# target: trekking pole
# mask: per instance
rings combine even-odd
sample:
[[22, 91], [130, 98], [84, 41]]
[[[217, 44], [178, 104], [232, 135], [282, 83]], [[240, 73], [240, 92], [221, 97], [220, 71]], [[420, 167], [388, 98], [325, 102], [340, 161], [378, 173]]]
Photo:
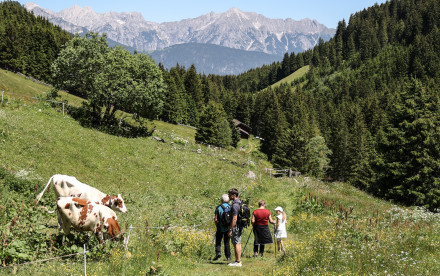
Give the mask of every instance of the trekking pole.
[[244, 252], [245, 250], [251, 235], [252, 235], [253, 231], [253, 227], [249, 235], [246, 243], [245, 246], [242, 251], [241, 256], [242, 258], [244, 256]]
[[276, 258], [277, 244], [276, 236], [275, 233], [276, 229], [276, 225], [274, 225], [274, 238], [275, 252], [275, 260]]

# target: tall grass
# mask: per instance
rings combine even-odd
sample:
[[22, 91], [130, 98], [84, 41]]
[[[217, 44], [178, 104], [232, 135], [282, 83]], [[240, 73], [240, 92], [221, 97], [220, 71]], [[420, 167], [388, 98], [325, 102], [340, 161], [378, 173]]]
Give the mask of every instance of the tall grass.
[[[162, 250], [160, 261], [165, 267], [172, 252], [188, 260], [182, 263], [182, 267], [213, 255], [212, 239], [214, 231], [212, 220], [214, 206], [218, 204], [220, 196], [233, 186], [244, 191], [243, 196], [251, 196], [255, 188], [246, 175], [247, 171], [258, 167], [258, 160], [250, 162], [251, 156], [246, 156], [241, 152], [216, 149], [198, 145], [190, 141], [186, 143], [170, 143], [175, 134], [162, 131], [158, 135], [171, 137], [167, 143], [158, 142], [150, 138], [131, 139], [107, 135], [94, 130], [82, 128], [77, 122], [68, 116], [62, 116], [59, 110], [54, 109], [47, 103], [32, 103], [12, 100], [2, 107], [0, 125], [2, 136], [0, 158], [5, 169], [17, 175], [29, 179], [41, 190], [51, 175], [58, 173], [73, 175], [82, 181], [110, 194], [122, 193], [130, 212], [119, 216], [122, 227], [132, 224], [135, 229], [130, 238], [132, 258], [125, 260], [130, 263], [140, 256], [146, 256], [140, 267], [133, 264], [134, 268], [142, 272], [153, 259], [139, 244], [148, 244], [156, 249], [149, 252], [153, 255]], [[50, 210], [56, 206], [53, 197], [50, 192], [43, 197], [43, 202]], [[179, 233], [185, 233], [176, 229], [186, 229], [197, 225], [192, 235], [178, 238]], [[158, 231], [158, 226], [177, 226], [165, 234]], [[203, 236], [204, 249], [194, 248], [194, 243]], [[103, 267], [109, 264], [90, 262], [91, 272], [94, 266], [105, 271]], [[181, 252], [175, 249], [180, 240], [194, 241], [180, 247]], [[151, 233], [146, 236], [146, 220], [151, 228]], [[50, 223], [55, 226], [55, 219], [41, 223]], [[173, 272], [174, 263], [170, 261], [169, 268]], [[119, 264], [112, 261], [111, 266]], [[115, 266], [108, 271], [115, 271]], [[48, 274], [55, 273], [49, 269]], [[190, 264], [190, 269], [196, 268]]]
[[[127, 251], [118, 243], [97, 258], [89, 254], [87, 269], [89, 275], [115, 274], [120, 275], [144, 275], [148, 273], [163, 275], [223, 275], [230, 272], [239, 275], [355, 275], [359, 274], [414, 275], [433, 275], [440, 271], [438, 247], [440, 245], [438, 216], [420, 209], [401, 207], [372, 197], [344, 183], [325, 183], [304, 177], [293, 179], [268, 177], [262, 169], [269, 164], [258, 153], [256, 140], [240, 141], [241, 150], [210, 148], [193, 143], [194, 130], [183, 126], [175, 126], [157, 122], [155, 135], [165, 139], [166, 143], [156, 141], [151, 138], [126, 138], [113, 136], [82, 127], [68, 115], [63, 116], [60, 110], [45, 102], [29, 101], [25, 96], [30, 95], [27, 85], [41, 92], [37, 85], [9, 73], [3, 73], [8, 83], [6, 88], [17, 93], [22, 93], [23, 97], [9, 97], [0, 108], [0, 152], [1, 168], [12, 175], [7, 182], [0, 177], [0, 211], [4, 216], [16, 208], [35, 216], [37, 227], [31, 231], [24, 218], [14, 220], [15, 227], [34, 235], [56, 234], [56, 223], [56, 216], [47, 214], [33, 205], [32, 201], [52, 174], [59, 173], [77, 176], [79, 180], [110, 194], [121, 193], [129, 210], [128, 214], [118, 214], [122, 230], [128, 234], [128, 226], [133, 225]], [[259, 199], [265, 199], [270, 211], [279, 205], [286, 209], [288, 222], [288, 238], [285, 242], [287, 254], [277, 253], [275, 260], [274, 246], [268, 246], [264, 258], [251, 258], [253, 239], [248, 228], [243, 234], [243, 246], [249, 237], [242, 268], [227, 267], [226, 261], [211, 263], [210, 258], [214, 256], [214, 236], [213, 214], [221, 195], [233, 187], [239, 188], [242, 199], [248, 200], [252, 209], [256, 208]], [[14, 272], [20, 275], [80, 275], [83, 271], [82, 256], [45, 262], [37, 264], [0, 269], [1, 276]], [[53, 192], [49, 190], [40, 204], [52, 209], [56, 206]], [[52, 248], [38, 258], [56, 256], [56, 250]], [[245, 177], [249, 169], [257, 173], [257, 179], [252, 180]], [[9, 229], [11, 222], [1, 220], [0, 229]], [[21, 183], [26, 183], [28, 192], [19, 194]], [[90, 240], [86, 236], [76, 235], [76, 239]]]

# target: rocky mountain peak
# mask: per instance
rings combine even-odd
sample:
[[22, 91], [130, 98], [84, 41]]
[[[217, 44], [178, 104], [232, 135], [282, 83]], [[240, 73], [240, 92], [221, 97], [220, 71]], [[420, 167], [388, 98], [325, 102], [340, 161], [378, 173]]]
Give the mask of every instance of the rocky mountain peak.
[[39, 15], [48, 18], [54, 14], [54, 12], [48, 9], [45, 9], [41, 7], [37, 4], [33, 2], [27, 2], [29, 3], [25, 3], [24, 6], [27, 10], [32, 11], [33, 11], [35, 15]]
[[32, 10], [36, 8], [40, 8], [39, 7], [36, 3], [32, 2], [28, 2], [24, 4], [24, 7], [28, 10]]
[[248, 13], [244, 12], [239, 9], [235, 7], [234, 7], [230, 9], [223, 14], [220, 14], [226, 17], [233, 17], [242, 18], [246, 20], [249, 20], [250, 18], [248, 15]]
[[298, 21], [291, 19], [271, 19], [253, 12], [246, 12], [234, 7], [222, 13], [217, 14], [213, 12], [195, 18], [172, 22], [158, 23], [146, 21], [139, 12], [117, 12], [97, 13], [90, 7], [81, 7], [77, 5], [58, 12], [45, 10], [32, 3], [26, 3], [25, 7], [38, 15], [45, 16], [52, 22], [71, 32], [82, 32], [87, 30], [102, 33], [107, 33], [108, 38], [125, 45], [135, 48], [139, 51], [149, 51], [158, 50], [177, 44], [190, 43], [213, 44], [241, 50], [262, 52], [281, 56], [286, 52], [300, 52], [315, 47], [320, 37], [327, 41], [335, 34], [335, 29], [330, 29], [315, 20], [306, 19]]
[[97, 21], [100, 17], [91, 7], [87, 6], [83, 8], [76, 4], [73, 6], [68, 8], [61, 11], [56, 14], [61, 17], [65, 20], [71, 23], [82, 27], [87, 27], [85, 26], [90, 25]]

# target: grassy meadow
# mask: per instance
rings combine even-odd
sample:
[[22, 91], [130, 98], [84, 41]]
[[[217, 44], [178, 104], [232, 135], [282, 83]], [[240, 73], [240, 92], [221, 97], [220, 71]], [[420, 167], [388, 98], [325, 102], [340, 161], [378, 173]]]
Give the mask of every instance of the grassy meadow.
[[271, 88], [275, 88], [279, 86], [284, 83], [289, 84], [298, 79], [304, 76], [309, 70], [310, 65], [307, 65], [302, 67], [293, 73], [286, 77], [271, 85]]
[[[112, 195], [121, 193], [130, 212], [118, 215], [122, 231], [130, 235], [127, 251], [121, 244], [106, 245], [112, 250], [98, 251], [98, 255], [88, 254], [87, 275], [222, 275], [231, 273], [237, 275], [436, 275], [440, 270], [439, 216], [417, 208], [407, 208], [374, 198], [344, 183], [328, 183], [302, 176], [294, 179], [269, 177], [263, 170], [270, 165], [260, 157], [257, 140], [242, 140], [238, 149], [216, 149], [194, 143], [194, 129], [157, 122], [154, 135], [163, 138], [167, 143], [158, 142], [151, 138], [126, 138], [113, 136], [83, 127], [68, 115], [63, 116], [59, 107], [55, 108], [48, 103], [30, 97], [42, 97], [51, 89], [0, 69], [0, 90], [7, 91], [4, 102], [0, 107], [0, 151], [1, 169], [11, 174], [14, 179], [26, 179], [29, 193], [17, 194], [0, 174], [0, 240], [3, 252], [10, 250], [16, 240], [6, 239], [15, 233], [28, 233], [41, 236], [44, 241], [57, 234], [55, 214], [46, 214], [41, 205], [53, 210], [55, 206], [53, 190], [46, 192], [38, 206], [33, 206], [33, 200], [52, 175], [57, 173], [75, 176], [79, 180]], [[250, 235], [241, 268], [228, 267], [224, 258], [217, 262], [209, 261], [214, 255], [214, 233], [213, 214], [221, 195], [233, 187], [239, 188], [242, 199], [248, 200], [251, 210], [257, 208], [259, 199], [265, 199], [271, 212], [278, 204], [287, 211], [288, 237], [285, 241], [286, 254], [276, 253], [273, 246], [268, 246], [263, 258], [252, 258], [253, 238], [248, 227], [242, 236], [243, 248]], [[11, 265], [0, 259], [0, 275], [83, 275], [83, 255], [24, 265], [16, 264], [64, 255], [60, 249], [53, 246], [46, 252]], [[85, 243], [96, 244], [94, 236], [81, 235]], [[79, 104], [81, 100], [60, 92], [72, 104]], [[255, 180], [245, 177], [250, 169], [258, 176]], [[26, 214], [38, 217], [28, 226]]]

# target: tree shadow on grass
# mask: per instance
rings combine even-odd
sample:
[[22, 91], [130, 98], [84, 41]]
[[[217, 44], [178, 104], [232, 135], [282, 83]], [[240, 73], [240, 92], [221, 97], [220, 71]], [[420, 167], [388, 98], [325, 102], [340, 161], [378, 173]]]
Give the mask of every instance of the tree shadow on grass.
[[69, 112], [70, 116], [79, 122], [81, 126], [88, 128], [97, 130], [111, 135], [124, 137], [129, 138], [148, 137], [152, 135], [156, 127], [149, 128], [145, 123], [144, 119], [140, 118], [134, 118], [137, 124], [138, 125], [128, 122], [122, 118], [119, 119], [113, 116], [109, 118], [103, 118], [101, 112], [94, 112], [88, 104], [84, 104], [80, 107], [69, 106]]

